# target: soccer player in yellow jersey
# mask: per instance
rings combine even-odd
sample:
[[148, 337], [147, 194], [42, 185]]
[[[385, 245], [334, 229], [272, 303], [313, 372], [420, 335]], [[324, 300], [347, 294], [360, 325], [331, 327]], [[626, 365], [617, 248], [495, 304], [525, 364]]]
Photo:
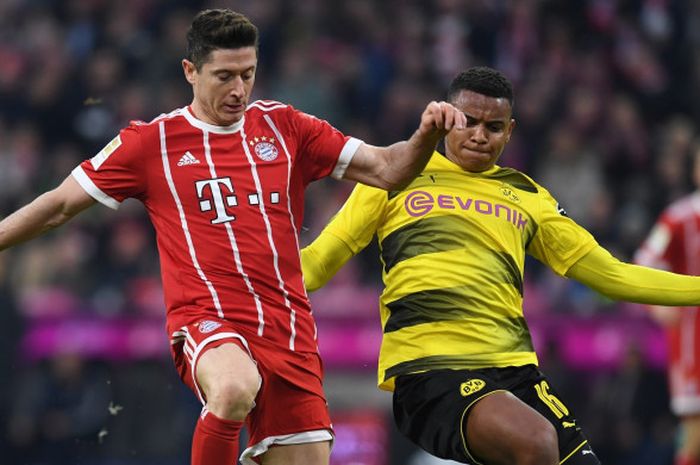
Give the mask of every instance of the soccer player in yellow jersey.
[[435, 153], [422, 174], [403, 190], [390, 192], [358, 185], [344, 206], [315, 241], [301, 252], [307, 290], [314, 290], [323, 285], [346, 261], [365, 247], [376, 233], [379, 241], [385, 286], [380, 307], [384, 335], [379, 357], [378, 375], [380, 388], [393, 391], [394, 415], [399, 431], [433, 455], [464, 463], [496, 465], [595, 465], [600, 463], [568, 407], [537, 367], [537, 359], [522, 309], [524, 255], [529, 253], [560, 275], [572, 278], [613, 299], [668, 305], [691, 305], [700, 303], [700, 278], [670, 273], [620, 262], [603, 249], [588, 232], [569, 218], [548, 191], [520, 171], [495, 165], [514, 129], [512, 84], [500, 73], [490, 68], [476, 67], [459, 74], [450, 85], [447, 99], [467, 116], [467, 128], [449, 133], [445, 140], [446, 154]]

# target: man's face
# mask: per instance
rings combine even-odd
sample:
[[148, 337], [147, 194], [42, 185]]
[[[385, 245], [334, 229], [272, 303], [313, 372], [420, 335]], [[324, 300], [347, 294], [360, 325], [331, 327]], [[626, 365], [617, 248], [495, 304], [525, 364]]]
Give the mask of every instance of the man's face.
[[472, 91], [462, 90], [453, 99], [451, 103], [466, 115], [467, 123], [465, 129], [454, 129], [448, 133], [445, 139], [447, 158], [460, 166], [467, 171], [474, 172], [482, 172], [494, 166], [510, 138], [515, 122], [512, 118], [512, 109], [508, 100], [504, 98], [493, 98]]
[[186, 78], [193, 87], [194, 98], [193, 107], [197, 117], [208, 123], [220, 126], [228, 126], [240, 120], [243, 115], [248, 104], [254, 83], [257, 63], [257, 55], [255, 47], [244, 47], [235, 49], [216, 49], [211, 52], [207, 60], [198, 71], [192, 62], [183, 59], [183, 67]]

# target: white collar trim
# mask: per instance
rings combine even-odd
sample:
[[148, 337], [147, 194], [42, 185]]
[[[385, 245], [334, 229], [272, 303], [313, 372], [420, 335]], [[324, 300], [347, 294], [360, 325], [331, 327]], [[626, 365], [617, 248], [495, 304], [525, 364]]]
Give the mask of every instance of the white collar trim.
[[196, 118], [190, 111], [189, 107], [185, 107], [183, 110], [183, 114], [185, 118], [191, 125], [204, 131], [221, 134], [231, 134], [240, 131], [244, 124], [245, 119], [245, 115], [242, 116], [240, 120], [229, 126], [219, 126], [210, 124]]

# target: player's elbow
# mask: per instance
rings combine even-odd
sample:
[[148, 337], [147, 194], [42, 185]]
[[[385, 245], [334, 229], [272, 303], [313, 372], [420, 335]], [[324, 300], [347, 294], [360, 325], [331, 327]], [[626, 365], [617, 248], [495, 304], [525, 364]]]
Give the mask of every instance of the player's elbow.
[[43, 194], [37, 201], [43, 201], [47, 211], [42, 233], [56, 228], [66, 223], [81, 210], [68, 202], [58, 189], [54, 189]]
[[402, 161], [395, 150], [384, 148], [371, 147], [371, 150], [366, 150], [363, 158], [363, 162], [358, 166], [356, 171], [352, 169], [352, 165], [347, 174], [352, 178], [355, 177], [355, 180], [367, 185], [389, 191], [401, 190], [407, 186], [419, 173], [419, 167], [404, 163]]
[[398, 172], [392, 169], [391, 165], [386, 165], [383, 170], [379, 171], [373, 176], [374, 186], [387, 191], [399, 191], [405, 189], [415, 178], [418, 174], [418, 172]]
[[405, 177], [401, 179], [397, 180], [388, 181], [384, 189], [388, 191], [400, 191], [404, 189], [417, 177], [413, 175], [409, 177]]
[[61, 226], [70, 220], [74, 215], [71, 215], [65, 212], [59, 212], [50, 218], [49, 218], [45, 225], [45, 230], [48, 231], [57, 228]]

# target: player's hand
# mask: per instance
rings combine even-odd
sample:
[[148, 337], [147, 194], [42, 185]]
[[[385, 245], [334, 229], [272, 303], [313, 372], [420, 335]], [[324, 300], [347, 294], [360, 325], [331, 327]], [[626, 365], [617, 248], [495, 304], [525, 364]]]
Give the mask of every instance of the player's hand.
[[421, 123], [419, 128], [419, 132], [427, 136], [436, 136], [442, 137], [453, 129], [464, 129], [466, 126], [466, 116], [451, 104], [444, 101], [438, 102], [432, 101], [426, 107], [421, 117]]

